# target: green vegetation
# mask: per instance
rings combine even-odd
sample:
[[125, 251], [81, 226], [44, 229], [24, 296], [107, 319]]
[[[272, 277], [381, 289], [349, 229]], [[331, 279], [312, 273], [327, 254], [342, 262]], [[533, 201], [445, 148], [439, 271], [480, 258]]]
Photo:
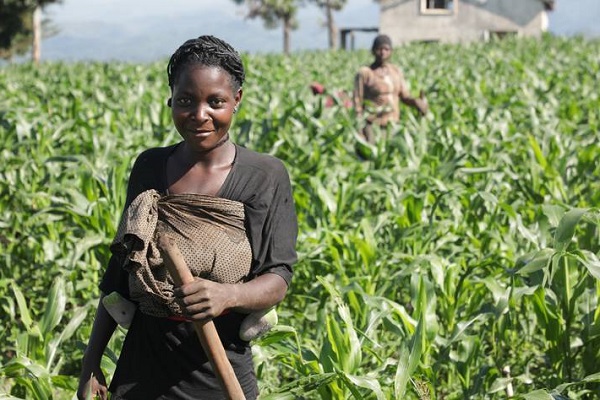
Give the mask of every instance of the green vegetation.
[[[287, 57], [276, 55], [247, 56], [248, 80], [233, 132], [236, 142], [279, 156], [290, 169], [300, 225], [299, 260], [290, 294], [278, 311], [280, 324], [255, 346], [256, 362], [264, 399], [469, 399], [518, 397], [528, 399], [597, 399], [600, 392], [600, 233], [600, 94], [600, 41], [547, 37], [540, 40], [514, 40], [466, 46], [423, 44], [398, 48], [394, 56], [404, 70], [414, 93], [426, 89], [432, 113], [422, 120], [405, 107], [402, 124], [391, 129], [375, 148], [362, 147], [370, 156], [366, 162], [356, 158], [356, 124], [351, 111], [341, 106], [325, 108], [307, 85], [315, 79], [332, 89], [351, 89], [354, 71], [371, 58], [367, 52], [310, 52]], [[97, 287], [124, 201], [127, 174], [135, 155], [145, 148], [178, 141], [165, 103], [168, 93], [163, 62], [150, 65], [106, 64], [73, 64], [13, 65], [0, 70], [0, 149], [4, 167], [0, 168], [0, 334], [0, 398], [69, 399], [73, 394], [98, 295]], [[103, 366], [110, 376], [123, 331], [114, 338]]]

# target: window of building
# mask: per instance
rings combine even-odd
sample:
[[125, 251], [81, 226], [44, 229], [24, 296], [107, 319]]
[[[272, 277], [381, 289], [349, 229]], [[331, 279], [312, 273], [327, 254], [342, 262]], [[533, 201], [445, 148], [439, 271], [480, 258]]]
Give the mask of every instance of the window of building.
[[454, 14], [456, 11], [458, 0], [420, 0], [421, 6], [421, 12], [425, 14]]

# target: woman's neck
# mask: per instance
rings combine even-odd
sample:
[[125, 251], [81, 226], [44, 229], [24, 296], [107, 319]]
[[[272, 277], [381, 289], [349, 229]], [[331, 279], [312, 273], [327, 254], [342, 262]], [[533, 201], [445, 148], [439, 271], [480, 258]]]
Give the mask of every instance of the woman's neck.
[[232, 164], [235, 158], [236, 152], [235, 146], [229, 139], [227, 135], [218, 145], [207, 151], [203, 152], [196, 152], [189, 148], [186, 143], [182, 146], [181, 157], [182, 162], [191, 165], [201, 166], [207, 168], [221, 167]]
[[388, 65], [388, 62], [383, 60], [379, 60], [377, 59], [371, 64], [371, 68], [374, 69], [376, 69], [384, 67]]

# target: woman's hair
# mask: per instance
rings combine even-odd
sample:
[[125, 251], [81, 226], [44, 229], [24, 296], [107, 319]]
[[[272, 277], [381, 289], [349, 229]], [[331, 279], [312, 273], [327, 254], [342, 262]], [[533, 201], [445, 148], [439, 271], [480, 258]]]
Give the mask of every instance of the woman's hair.
[[376, 37], [373, 42], [372, 46], [372, 50], [374, 51], [379, 47], [385, 44], [389, 45], [391, 49], [392, 43], [390, 37], [386, 35], [382, 34]]
[[188, 40], [181, 45], [170, 58], [167, 68], [168, 80], [169, 85], [172, 89], [183, 67], [193, 64], [220, 68], [229, 73], [231, 80], [233, 90], [236, 91], [242, 86], [245, 78], [245, 73], [242, 61], [238, 53], [231, 45], [220, 39], [210, 35], [205, 35], [197, 38]]

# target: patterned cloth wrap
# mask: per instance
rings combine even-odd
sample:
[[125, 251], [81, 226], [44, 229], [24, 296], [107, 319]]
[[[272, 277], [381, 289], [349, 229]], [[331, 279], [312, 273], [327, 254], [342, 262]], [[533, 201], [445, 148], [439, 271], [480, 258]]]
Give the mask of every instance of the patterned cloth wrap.
[[243, 282], [249, 274], [252, 260], [251, 248], [244, 226], [245, 215], [243, 203], [206, 195], [192, 194], [181, 194], [162, 196], [155, 190], [148, 190], [140, 194], [123, 213], [115, 239], [111, 245], [111, 249], [122, 261], [122, 265], [129, 273], [129, 288], [131, 300], [137, 302], [141, 311], [148, 315], [160, 317], [183, 316], [180, 307], [174, 300], [173, 291], [174, 283], [165, 266], [157, 244], [157, 235], [161, 232], [167, 232], [175, 241], [193, 276], [221, 283], [233, 284]]

